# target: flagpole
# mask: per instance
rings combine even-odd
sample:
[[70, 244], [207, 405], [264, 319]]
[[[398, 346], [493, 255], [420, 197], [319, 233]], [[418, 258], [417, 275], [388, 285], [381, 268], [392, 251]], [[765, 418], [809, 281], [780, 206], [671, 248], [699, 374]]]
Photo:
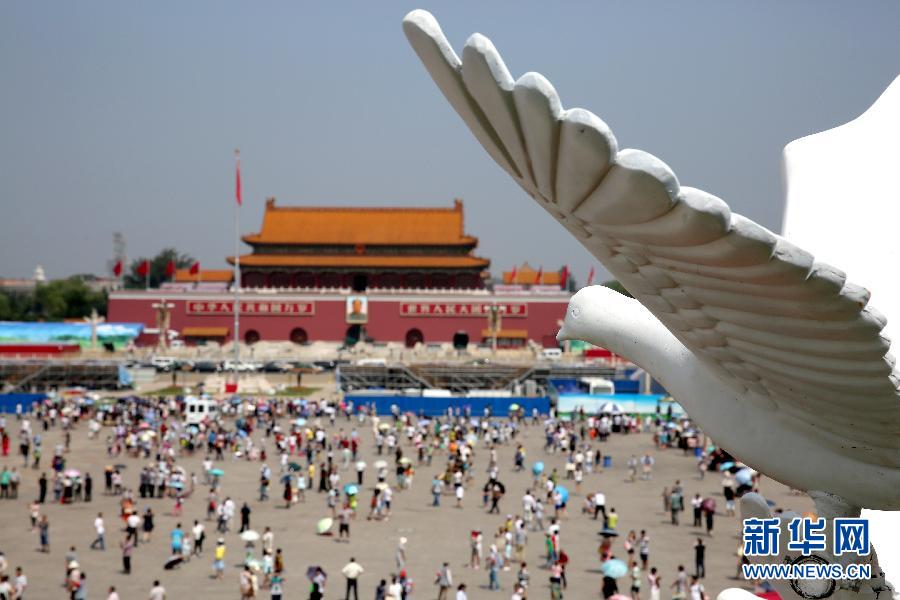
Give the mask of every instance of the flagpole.
[[239, 244], [240, 240], [240, 229], [239, 214], [241, 203], [240, 174], [240, 150], [235, 150], [236, 164], [236, 198], [234, 218], [235, 226], [235, 242], [234, 281], [234, 334], [233, 341], [234, 345], [235, 375], [235, 381], [237, 381], [237, 371], [240, 358], [240, 348], [239, 344], [240, 336], [240, 289], [241, 285], [240, 272]]

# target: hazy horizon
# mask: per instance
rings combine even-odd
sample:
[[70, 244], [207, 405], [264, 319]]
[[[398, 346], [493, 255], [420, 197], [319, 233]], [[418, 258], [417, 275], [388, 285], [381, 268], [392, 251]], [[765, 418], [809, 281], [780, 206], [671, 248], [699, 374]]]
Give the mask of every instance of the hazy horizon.
[[451, 206], [457, 196], [465, 201], [467, 232], [480, 238], [477, 254], [491, 259], [493, 275], [526, 261], [549, 272], [567, 264], [581, 283], [595, 260], [493, 164], [437, 90], [404, 38], [400, 20], [413, 7], [432, 10], [457, 52], [476, 30], [492, 38], [514, 76], [537, 70], [553, 82], [565, 105], [586, 107], [610, 124], [622, 147], [636, 147], [655, 154], [672, 166], [680, 181], [720, 196], [735, 210], [778, 232], [783, 204], [781, 150], [790, 140], [845, 123], [866, 109], [900, 72], [900, 3], [791, 2], [571, 3], [562, 8], [548, 4], [407, 2], [320, 4], [277, 2], [258, 5], [229, 0], [220, 2], [133, 4], [93, 1], [74, 3], [13, 2], [0, 5], [0, 68], [5, 86], [0, 101], [0, 172], [3, 176], [0, 277], [30, 277], [37, 263], [53, 278], [84, 272], [105, 275], [114, 231], [125, 234], [129, 256], [151, 255], [167, 245], [194, 255], [205, 268], [226, 268], [225, 256], [233, 253], [233, 150], [241, 148], [244, 189], [241, 233], [259, 231], [266, 197], [274, 196], [281, 205]]

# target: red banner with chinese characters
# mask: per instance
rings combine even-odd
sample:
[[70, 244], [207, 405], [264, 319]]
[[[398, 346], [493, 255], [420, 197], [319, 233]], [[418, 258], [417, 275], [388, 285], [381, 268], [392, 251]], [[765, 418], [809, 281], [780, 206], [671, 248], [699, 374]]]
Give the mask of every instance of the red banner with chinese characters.
[[527, 317], [527, 303], [465, 303], [405, 302], [400, 304], [400, 316], [435, 317], [487, 317], [492, 311], [492, 307], [497, 307], [502, 317]]
[[[240, 314], [245, 315], [282, 316], [311, 316], [315, 314], [315, 302], [256, 301], [241, 301], [240, 306]], [[187, 313], [193, 315], [234, 315], [234, 303], [230, 301], [187, 301]]]

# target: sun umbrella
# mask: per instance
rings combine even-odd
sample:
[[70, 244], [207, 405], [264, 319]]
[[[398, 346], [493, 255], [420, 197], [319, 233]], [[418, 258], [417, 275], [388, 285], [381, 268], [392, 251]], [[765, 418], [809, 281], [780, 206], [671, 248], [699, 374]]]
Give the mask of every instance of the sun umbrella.
[[247, 542], [254, 542], [258, 541], [261, 537], [259, 533], [253, 530], [247, 530], [240, 534], [241, 540]]
[[618, 559], [612, 559], [605, 561], [602, 565], [602, 572], [605, 577], [618, 578], [625, 576], [627, 574], [628, 570], [626, 563]]
[[323, 569], [319, 566], [309, 566], [306, 572], [306, 575], [308, 579], [312, 580], [316, 577], [319, 572], [321, 572], [323, 576], [327, 577], [327, 575]]
[[80, 477], [81, 474], [79, 470], [75, 469], [67, 469], [67, 470], [63, 472], [66, 477], [75, 478]]
[[728, 461], [723, 463], [719, 466], [719, 470], [721, 471], [725, 471], [732, 468], [736, 464], [732, 461]]
[[411, 463], [411, 460], [407, 457], [402, 457], [398, 462], [403, 465], [407, 465]]
[[387, 466], [387, 462], [383, 460], [379, 460], [374, 463], [375, 470], [376, 469], [385, 469]]
[[631, 596], [626, 596], [618, 593], [611, 596], [606, 600], [631, 600]]
[[618, 537], [619, 533], [615, 530], [607, 528], [604, 529], [598, 532], [598, 534], [605, 538], [614, 537]]
[[569, 492], [564, 486], [559, 485], [555, 488], [554, 492], [560, 495], [561, 501], [565, 504], [568, 500], [569, 496]]
[[383, 482], [379, 482], [375, 487], [375, 489], [381, 491], [386, 489], [390, 486], [387, 484]]
[[295, 425], [299, 427], [306, 425], [307, 421], [305, 418], [297, 418], [294, 422]]
[[390, 425], [387, 423], [382, 423], [377, 427], [382, 430], [386, 430], [390, 428]]
[[302, 470], [302, 466], [298, 463], [294, 462], [290, 462], [288, 466], [288, 470], [294, 472], [298, 472]]
[[354, 484], [348, 484], [344, 486], [344, 492], [348, 495], [356, 495], [358, 492], [358, 486]]
[[514, 403], [509, 406], [509, 411], [517, 411], [521, 408], [519, 404]]
[[540, 461], [533, 463], [532, 469], [532, 473], [536, 476], [540, 475], [544, 470], [544, 463]]
[[360, 471], [364, 470], [366, 468], [366, 464], [365, 462], [360, 460], [361, 461], [357, 461], [356, 466], [357, 470]]
[[145, 422], [141, 422], [138, 426], [138, 429], [143, 430], [150, 429], [152, 428], [149, 423]]
[[715, 512], [716, 507], [716, 503], [714, 499], [710, 497], [704, 500], [701, 505], [702, 510], [709, 512]]
[[740, 485], [750, 485], [752, 481], [752, 474], [749, 468], [744, 468], [735, 473], [735, 481]]
[[333, 518], [327, 517], [318, 521], [316, 528], [317, 534], [323, 535], [329, 531], [333, 525]]
[[620, 414], [624, 412], [624, 410], [621, 404], [614, 402], [604, 402], [600, 407], [598, 412], [601, 413], [616, 414]]
[[210, 470], [210, 474], [216, 477], [219, 477], [224, 475], [225, 474], [223, 470], [219, 468], [215, 468]]

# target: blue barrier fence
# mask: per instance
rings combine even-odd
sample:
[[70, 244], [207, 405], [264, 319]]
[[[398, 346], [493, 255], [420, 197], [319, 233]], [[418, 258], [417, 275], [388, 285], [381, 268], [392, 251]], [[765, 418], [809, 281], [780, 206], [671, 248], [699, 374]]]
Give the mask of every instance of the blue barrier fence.
[[458, 406], [462, 412], [469, 407], [473, 416], [482, 416], [485, 408], [490, 406], [493, 416], [508, 416], [510, 405], [517, 404], [524, 409], [526, 415], [531, 415], [535, 407], [542, 414], [549, 414], [550, 402], [549, 397], [428, 397], [370, 394], [347, 394], [344, 399], [352, 401], [356, 406], [363, 404], [368, 405], [375, 404], [377, 415], [391, 415], [391, 405], [397, 405], [401, 412], [410, 412], [430, 417], [446, 415], [448, 408], [453, 407], [454, 411]]
[[17, 405], [21, 405], [23, 412], [31, 412], [34, 402], [42, 401], [48, 397], [44, 394], [36, 393], [13, 393], [11, 394], [0, 394], [0, 413], [15, 413]]

